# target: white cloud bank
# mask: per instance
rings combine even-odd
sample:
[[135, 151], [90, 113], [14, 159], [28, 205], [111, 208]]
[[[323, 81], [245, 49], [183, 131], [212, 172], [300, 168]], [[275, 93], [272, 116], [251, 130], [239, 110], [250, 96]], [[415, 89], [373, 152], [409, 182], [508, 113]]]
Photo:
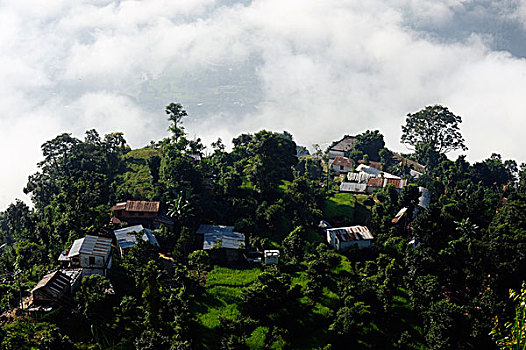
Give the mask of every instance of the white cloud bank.
[[290, 131], [301, 145], [325, 144], [346, 134], [377, 128], [385, 135], [389, 147], [399, 150], [400, 126], [408, 113], [436, 103], [444, 104], [464, 119], [462, 129], [469, 148], [468, 159], [480, 160], [497, 151], [506, 157], [526, 162], [526, 152], [520, 141], [525, 130], [526, 61], [507, 52], [493, 50], [494, 38], [491, 33], [474, 30], [472, 23], [455, 36], [448, 28], [461, 26], [457, 18], [491, 18], [516, 23], [516, 33], [524, 34], [524, 3], [515, 1], [501, 2], [497, 9], [491, 1], [447, 0], [354, 1], [258, 0], [247, 2], [202, 0], [184, 1], [53, 1], [44, 3], [36, 1], [0, 2], [0, 163], [0, 210], [19, 197], [28, 175], [35, 171], [40, 157], [40, 144], [63, 132], [71, 132], [80, 138], [86, 129], [96, 128], [101, 134], [121, 130], [132, 147], [140, 147], [165, 135], [167, 127], [163, 107], [171, 101], [183, 102], [188, 111], [187, 130], [209, 142], [221, 137], [226, 141], [243, 132], [252, 132], [262, 128]]

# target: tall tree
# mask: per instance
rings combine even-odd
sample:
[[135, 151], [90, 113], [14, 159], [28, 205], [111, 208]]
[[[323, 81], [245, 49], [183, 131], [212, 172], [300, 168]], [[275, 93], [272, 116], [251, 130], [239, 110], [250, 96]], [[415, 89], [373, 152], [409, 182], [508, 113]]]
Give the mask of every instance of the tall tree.
[[385, 147], [384, 136], [377, 130], [372, 131], [368, 130], [361, 134], [357, 135], [357, 140], [354, 146], [355, 150], [363, 152], [363, 154], [369, 156], [369, 160], [374, 161], [380, 161], [379, 151]]
[[419, 144], [428, 144], [435, 150], [440, 153], [446, 153], [457, 149], [468, 150], [464, 143], [464, 139], [459, 130], [459, 125], [462, 121], [460, 116], [457, 116], [448, 110], [448, 108], [440, 105], [429, 106], [413, 114], [409, 113], [406, 119], [406, 123], [402, 128], [402, 133], [401, 142], [414, 148]]

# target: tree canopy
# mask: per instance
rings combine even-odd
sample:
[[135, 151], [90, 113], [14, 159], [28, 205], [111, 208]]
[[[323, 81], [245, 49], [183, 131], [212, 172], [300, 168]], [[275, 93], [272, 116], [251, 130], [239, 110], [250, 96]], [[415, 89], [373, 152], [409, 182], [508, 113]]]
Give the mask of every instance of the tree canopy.
[[464, 139], [460, 132], [459, 126], [462, 121], [460, 116], [458, 116], [449, 111], [448, 108], [440, 105], [428, 106], [421, 110], [413, 114], [409, 113], [406, 119], [406, 124], [402, 126], [402, 131], [401, 142], [414, 148], [421, 144], [425, 144], [429, 145], [435, 150], [440, 153], [447, 153], [456, 149], [468, 150], [464, 143]]

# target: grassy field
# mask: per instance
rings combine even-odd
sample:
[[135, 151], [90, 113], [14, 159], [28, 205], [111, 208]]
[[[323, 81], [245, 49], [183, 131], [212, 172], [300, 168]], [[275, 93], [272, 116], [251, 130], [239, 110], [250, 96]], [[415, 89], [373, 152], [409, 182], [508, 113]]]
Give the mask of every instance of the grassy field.
[[[242, 293], [244, 288], [254, 282], [262, 271], [261, 267], [256, 267], [244, 269], [238, 269], [216, 266], [208, 275], [206, 285], [207, 289], [196, 301], [192, 308], [193, 313], [201, 328], [202, 340], [206, 348], [213, 349], [218, 347], [217, 341], [220, 337], [218, 333], [219, 316], [235, 319], [241, 315]], [[338, 286], [334, 282], [324, 286], [322, 294], [315, 303], [305, 296], [297, 300], [304, 305], [306, 312], [298, 321], [297, 327], [304, 329], [309, 336], [299, 339], [294, 339], [293, 346], [298, 349], [310, 349], [314, 347], [322, 346], [329, 341], [327, 329], [333, 316], [333, 310], [339, 303], [337, 291]], [[260, 326], [254, 330], [247, 340], [247, 346], [251, 349], [264, 349], [265, 341], [269, 328], [265, 326]], [[302, 289], [306, 287], [307, 279], [306, 272], [301, 269], [292, 273], [292, 285], [299, 285]], [[333, 269], [333, 273], [338, 274], [351, 271], [351, 266], [347, 258], [342, 257], [340, 264]], [[301, 267], [306, 267], [304, 262]]]
[[223, 267], [215, 266], [213, 270], [209, 273], [207, 278], [206, 285], [210, 287], [211, 286], [218, 285], [235, 287], [242, 286], [246, 286], [253, 282], [257, 279], [257, 276], [261, 273], [261, 269], [258, 267], [247, 269], [234, 269]]
[[343, 218], [347, 221], [353, 224], [358, 224], [367, 225], [370, 221], [370, 213], [371, 207], [367, 202], [369, 196], [365, 194], [360, 194], [354, 195], [350, 193], [336, 193], [326, 200], [325, 217], [328, 221], [332, 223], [330, 219], [335, 217], [339, 221]]
[[346, 217], [351, 220], [353, 219], [354, 205], [354, 195], [350, 193], [337, 193], [327, 199], [326, 202], [325, 214], [327, 218], [342, 217]]

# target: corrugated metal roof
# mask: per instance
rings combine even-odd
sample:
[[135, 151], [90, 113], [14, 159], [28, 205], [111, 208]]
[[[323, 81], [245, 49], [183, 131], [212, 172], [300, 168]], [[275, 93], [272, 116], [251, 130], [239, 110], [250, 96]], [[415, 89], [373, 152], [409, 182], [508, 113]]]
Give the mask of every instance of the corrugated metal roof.
[[112, 239], [107, 237], [95, 236], [87, 235], [86, 237], [79, 239], [75, 240], [67, 256], [69, 258], [76, 256], [80, 254], [96, 255], [101, 256], [106, 256], [111, 249]]
[[398, 212], [392, 220], [392, 223], [398, 223], [398, 222], [406, 212], [408, 208], [406, 207], [404, 207]]
[[338, 156], [333, 160], [332, 165], [342, 166], [350, 168], [352, 167], [352, 165], [351, 161], [347, 158], [339, 156]]
[[328, 229], [327, 232], [333, 233], [337, 236], [340, 241], [345, 242], [349, 241], [366, 240], [372, 240], [373, 237], [369, 230], [366, 226], [361, 226], [357, 226], [345, 227]]
[[347, 152], [351, 150], [356, 142], [356, 137], [352, 136], [344, 136], [340, 141], [330, 148], [330, 150]]
[[366, 183], [360, 183], [342, 182], [340, 186], [340, 191], [343, 192], [351, 192], [362, 193], [366, 191], [367, 185]]
[[377, 176], [375, 177], [380, 177], [394, 179], [401, 179], [400, 177], [386, 172], [383, 172], [376, 168], [368, 165], [362, 164], [360, 164], [356, 169], [356, 171], [361, 172], [363, 172], [369, 174]]
[[156, 201], [132, 201], [128, 200], [126, 203], [126, 211], [150, 212], [158, 212], [159, 210], [160, 202]]
[[146, 229], [141, 225], [136, 225], [130, 227], [119, 229], [114, 231], [118, 244], [122, 249], [126, 249], [131, 247], [135, 245], [137, 241], [135, 233], [140, 233], [138, 232], [144, 231], [142, 238], [145, 241], [147, 241], [154, 245], [159, 246], [157, 239], [154, 235], [152, 230]]
[[33, 294], [33, 292], [42, 288], [47, 288], [56, 294], [60, 294], [66, 287], [70, 285], [70, 281], [69, 277], [57, 270], [53, 272], [49, 273], [43, 277], [31, 291]]
[[367, 184], [368, 180], [375, 177], [375, 175], [364, 172], [355, 173], [349, 172], [347, 175], [347, 179], [351, 182], [358, 183], [362, 183]]
[[122, 210], [126, 209], [126, 202], [120, 202], [122, 203], [118, 203], [115, 205], [110, 209], [111, 211], [118, 210]]
[[365, 164], [364, 160], [358, 160], [358, 163], [361, 164], [367, 165], [376, 169], [380, 171], [381, 171], [382, 167], [380, 162], [372, 161], [368, 161], [368, 164]]
[[233, 226], [229, 226], [215, 225], [201, 224], [203, 225], [200, 225], [196, 233], [198, 234], [215, 233], [226, 233], [233, 232], [234, 227]]
[[218, 233], [205, 233], [204, 235], [203, 250], [211, 249], [215, 247], [222, 248], [234, 249], [243, 248], [245, 245], [245, 237], [243, 234], [234, 232], [222, 232]]
[[387, 186], [392, 184], [395, 188], [399, 189], [403, 188], [406, 184], [407, 180], [400, 179], [380, 178], [373, 178], [375, 179], [370, 179], [368, 183], [368, 187], [378, 187], [382, 188]]

